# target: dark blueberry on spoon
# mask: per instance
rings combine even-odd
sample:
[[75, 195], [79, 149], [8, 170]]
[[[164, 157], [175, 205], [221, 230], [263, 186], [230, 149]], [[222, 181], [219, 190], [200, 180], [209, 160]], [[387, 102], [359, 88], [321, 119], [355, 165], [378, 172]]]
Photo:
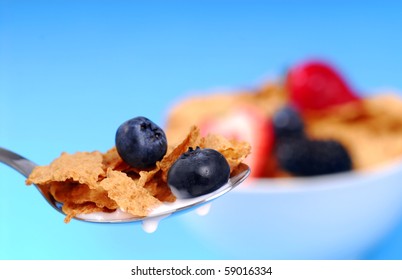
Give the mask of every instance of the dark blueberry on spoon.
[[145, 117], [136, 117], [125, 122], [117, 129], [115, 141], [116, 143], [116, 148], [121, 158], [128, 164], [133, 167], [140, 168], [145, 168], [153, 166], [157, 161], [161, 160], [166, 153], [167, 149], [167, 142], [165, 133], [160, 127]]
[[180, 198], [188, 198], [195, 197], [210, 193], [218, 189], [228, 182], [230, 174], [230, 168], [228, 163], [224, 156], [216, 150], [210, 149], [202, 149], [198, 147], [196, 149], [190, 148], [187, 152], [183, 153], [171, 167], [168, 173], [168, 183], [174, 195]]

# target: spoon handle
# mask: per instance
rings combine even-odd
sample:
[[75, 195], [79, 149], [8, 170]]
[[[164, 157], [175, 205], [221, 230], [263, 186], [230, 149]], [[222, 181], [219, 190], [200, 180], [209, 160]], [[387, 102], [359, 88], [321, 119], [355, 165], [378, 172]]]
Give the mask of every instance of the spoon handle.
[[17, 154], [6, 149], [0, 147], [0, 162], [1, 162], [13, 168], [27, 178], [29, 176], [36, 164], [29, 160]]

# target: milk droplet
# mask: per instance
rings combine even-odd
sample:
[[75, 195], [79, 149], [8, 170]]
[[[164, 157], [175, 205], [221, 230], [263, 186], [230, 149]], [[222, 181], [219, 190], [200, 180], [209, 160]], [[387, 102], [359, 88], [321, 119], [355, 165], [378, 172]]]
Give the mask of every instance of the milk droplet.
[[169, 216], [169, 214], [168, 214], [166, 215], [165, 215], [153, 218], [148, 218], [142, 221], [142, 227], [144, 231], [148, 233], [152, 233], [156, 231], [158, 227], [160, 221], [165, 218]]
[[158, 227], [160, 219], [149, 219], [142, 222], [142, 227], [144, 231], [148, 233], [152, 233], [155, 232]]
[[203, 216], [207, 215], [209, 212], [211, 207], [211, 203], [206, 203], [208, 204], [205, 204], [199, 207], [195, 210], [198, 215]]

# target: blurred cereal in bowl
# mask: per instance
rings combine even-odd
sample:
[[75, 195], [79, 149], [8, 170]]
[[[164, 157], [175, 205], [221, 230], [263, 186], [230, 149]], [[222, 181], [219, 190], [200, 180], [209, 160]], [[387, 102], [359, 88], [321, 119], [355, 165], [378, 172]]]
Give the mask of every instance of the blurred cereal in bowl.
[[252, 148], [250, 156], [245, 160], [251, 169], [251, 175], [245, 184], [215, 203], [207, 217], [201, 217], [191, 214], [185, 215], [186, 222], [202, 240], [213, 243], [217, 249], [234, 258], [332, 259], [345, 258], [358, 258], [393, 227], [402, 216], [402, 190], [400, 183], [402, 176], [402, 98], [394, 93], [380, 93], [367, 97], [350, 86], [339, 70], [326, 61], [310, 60], [292, 66], [281, 81], [270, 81], [252, 90], [201, 95], [182, 100], [169, 111], [165, 132], [172, 139], [181, 137], [180, 131], [193, 124], [197, 124], [204, 135], [217, 133], [227, 137], [249, 142]]
[[[251, 168], [253, 177], [268, 178], [321, 175], [353, 170], [371, 169], [402, 157], [402, 98], [394, 93], [381, 93], [368, 97], [351, 89], [334, 67], [323, 61], [308, 61], [292, 67], [282, 81], [270, 81], [253, 90], [221, 93], [215, 93], [193, 96], [176, 104], [169, 111], [165, 130], [171, 141], [182, 138], [183, 131], [195, 124], [199, 126], [203, 134], [220, 134], [230, 138], [247, 141], [252, 145], [252, 151], [246, 162]], [[348, 161], [348, 156], [351, 164], [345, 163], [340, 167], [330, 166], [332, 162]], [[309, 169], [308, 166], [315, 166], [319, 170]], [[324, 165], [328, 168], [319, 168]]]

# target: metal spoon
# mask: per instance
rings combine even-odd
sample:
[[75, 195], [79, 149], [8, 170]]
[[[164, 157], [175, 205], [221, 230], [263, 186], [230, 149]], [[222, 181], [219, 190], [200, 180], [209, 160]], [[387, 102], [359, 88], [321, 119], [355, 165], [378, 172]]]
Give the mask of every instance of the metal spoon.
[[[173, 214], [187, 210], [190, 210], [197, 206], [198, 207], [215, 199], [228, 192], [237, 186], [247, 178], [250, 173], [250, 168], [246, 165], [242, 164], [237, 170], [229, 179], [227, 183], [217, 190], [211, 193], [201, 196], [189, 199], [179, 199], [173, 203], [165, 203], [160, 207], [151, 212], [147, 217], [135, 217], [125, 213], [117, 215], [110, 213], [101, 212], [89, 214], [83, 214], [76, 217], [74, 219], [87, 222], [102, 223], [123, 223], [144, 221], [151, 220], [157, 220]], [[0, 162], [1, 162], [13, 168], [27, 178], [37, 165], [33, 162], [11, 151], [0, 147]], [[37, 189], [49, 204], [49, 205], [62, 214], [65, 215], [61, 209], [63, 204], [55, 200], [51, 194], [36, 186]]]

